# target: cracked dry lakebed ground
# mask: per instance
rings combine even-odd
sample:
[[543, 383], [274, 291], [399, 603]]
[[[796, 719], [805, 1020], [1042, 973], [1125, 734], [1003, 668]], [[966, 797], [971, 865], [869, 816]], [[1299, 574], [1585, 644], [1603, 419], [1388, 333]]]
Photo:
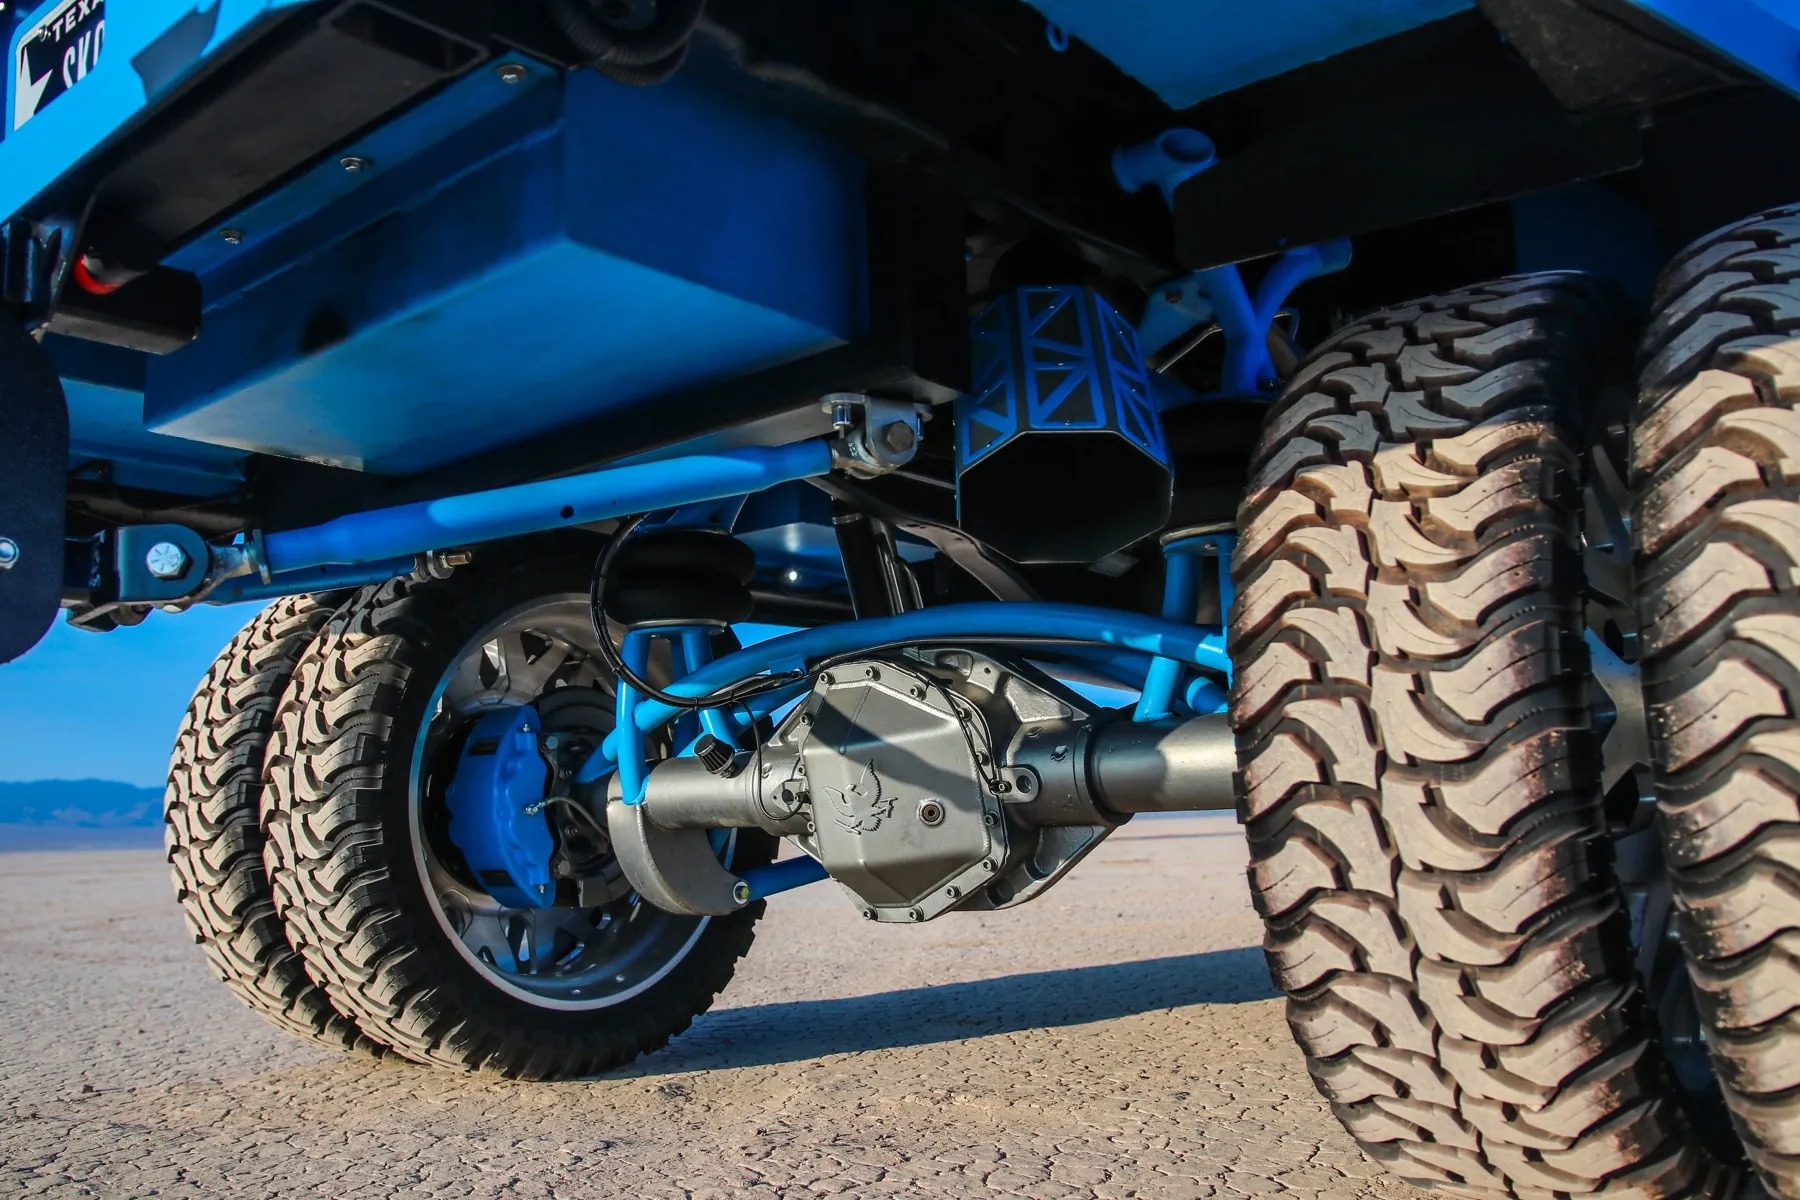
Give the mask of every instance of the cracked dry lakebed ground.
[[734, 983], [696, 1026], [666, 1049], [606, 1078], [547, 1086], [332, 1055], [264, 1025], [217, 984], [184, 930], [158, 849], [47, 850], [0, 857], [0, 1197], [362, 1198], [393, 1197], [1090, 1197], [1183, 1200], [1202, 1197], [1421, 1198], [1362, 1158], [1312, 1088], [1268, 980], [1243, 875], [1244, 842], [1228, 814], [1139, 820], [1121, 831], [1044, 898], [1010, 913], [948, 916], [920, 928], [867, 925], [831, 883], [776, 898]]

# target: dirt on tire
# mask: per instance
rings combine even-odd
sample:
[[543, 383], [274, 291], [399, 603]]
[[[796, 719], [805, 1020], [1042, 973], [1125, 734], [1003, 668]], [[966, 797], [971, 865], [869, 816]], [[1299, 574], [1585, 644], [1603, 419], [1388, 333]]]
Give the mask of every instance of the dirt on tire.
[[1580, 522], [1581, 451], [1587, 415], [1620, 339], [1613, 304], [1597, 284], [1578, 274], [1512, 278], [1399, 306], [1352, 324], [1313, 352], [1273, 407], [1253, 462], [1234, 565], [1232, 717], [1239, 743], [1253, 898], [1266, 923], [1265, 953], [1317, 1085], [1366, 1152], [1404, 1179], [1465, 1196], [1713, 1197], [1731, 1194], [1733, 1175], [1702, 1150], [1665, 1078], [1629, 952], [1630, 930], [1611, 868], [1599, 786], [1599, 753], [1587, 707]]

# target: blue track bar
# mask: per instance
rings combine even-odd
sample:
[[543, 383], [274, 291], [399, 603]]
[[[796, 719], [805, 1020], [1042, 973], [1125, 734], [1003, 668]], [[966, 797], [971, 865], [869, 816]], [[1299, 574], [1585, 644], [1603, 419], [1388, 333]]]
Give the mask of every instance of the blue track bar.
[[411, 573], [417, 565], [415, 557], [407, 556], [358, 566], [314, 568], [272, 577], [267, 583], [254, 576], [242, 576], [227, 580], [204, 597], [209, 605], [222, 605], [250, 601], [267, 600], [290, 595], [370, 585]]
[[348, 515], [317, 526], [267, 535], [263, 542], [266, 569], [276, 576], [328, 564], [360, 564], [605, 520], [643, 511], [688, 505], [756, 492], [782, 483], [825, 475], [833, 466], [828, 440], [815, 439], [773, 448], [756, 447], [673, 458], [459, 496]]
[[[1016, 639], [1043, 638], [1070, 639], [1163, 657], [1224, 674], [1230, 665], [1220, 632], [1134, 613], [1074, 605], [1031, 602], [981, 602], [930, 608], [893, 616], [846, 622], [801, 631], [765, 641], [719, 659], [670, 685], [665, 691], [684, 697], [700, 697], [764, 673], [798, 668], [816, 660], [875, 647], [978, 638]], [[619, 760], [619, 733], [614, 731], [577, 774], [578, 782], [590, 782], [604, 775]], [[680, 712], [658, 701], [644, 701], [636, 707], [636, 726], [646, 732], [656, 730]]]

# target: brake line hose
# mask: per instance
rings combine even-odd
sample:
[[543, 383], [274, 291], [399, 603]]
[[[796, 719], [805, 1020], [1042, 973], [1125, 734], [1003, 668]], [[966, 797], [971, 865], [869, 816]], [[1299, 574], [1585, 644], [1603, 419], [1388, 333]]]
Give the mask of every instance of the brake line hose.
[[553, 23], [596, 70], [614, 81], [634, 86], [648, 86], [663, 82], [674, 74], [686, 59], [689, 44], [704, 9], [705, 0], [660, 0], [656, 17], [641, 29], [624, 29], [609, 24], [597, 14], [592, 0], [544, 0]]

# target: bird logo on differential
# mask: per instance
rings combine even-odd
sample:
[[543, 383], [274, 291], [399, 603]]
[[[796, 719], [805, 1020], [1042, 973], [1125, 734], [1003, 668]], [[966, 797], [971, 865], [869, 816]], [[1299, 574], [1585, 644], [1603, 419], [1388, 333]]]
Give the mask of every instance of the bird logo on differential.
[[849, 832], [859, 835], [875, 831], [893, 812], [896, 800], [886, 796], [874, 764], [871, 760], [865, 766], [858, 779], [846, 789], [827, 786], [823, 789], [832, 806], [834, 819], [837, 825]]

